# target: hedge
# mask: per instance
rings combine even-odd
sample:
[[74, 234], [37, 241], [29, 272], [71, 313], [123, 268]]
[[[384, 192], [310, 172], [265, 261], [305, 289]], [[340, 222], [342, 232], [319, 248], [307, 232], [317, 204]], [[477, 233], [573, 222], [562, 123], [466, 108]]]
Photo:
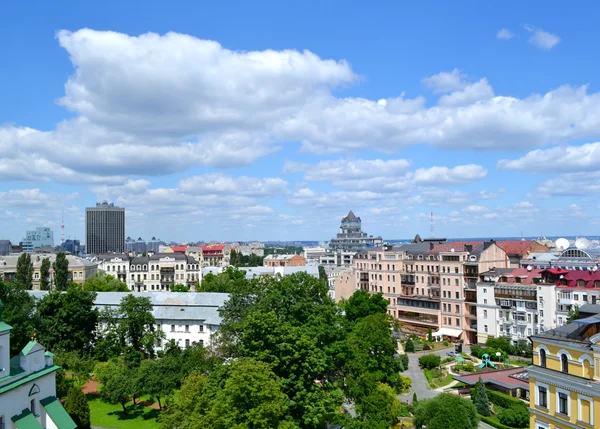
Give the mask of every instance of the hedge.
[[[490, 402], [502, 408], [521, 407], [527, 408], [527, 404], [520, 400], [499, 392], [488, 389], [486, 389], [487, 395]], [[475, 389], [473, 388], [469, 390], [471, 395], [473, 397]]]
[[493, 418], [484, 416], [477, 414], [480, 419], [480, 420], [496, 428], [501, 429], [516, 429], [511, 427], [504, 425]]
[[439, 355], [431, 354], [426, 354], [428, 355], [424, 355], [419, 358], [419, 364], [422, 368], [427, 369], [431, 369], [435, 368], [439, 366], [441, 362], [441, 359]]

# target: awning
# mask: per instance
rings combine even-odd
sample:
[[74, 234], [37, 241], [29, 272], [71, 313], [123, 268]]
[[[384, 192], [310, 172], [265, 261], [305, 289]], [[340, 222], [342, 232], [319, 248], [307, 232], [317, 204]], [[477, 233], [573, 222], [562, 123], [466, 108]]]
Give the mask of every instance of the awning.
[[440, 328], [437, 332], [433, 333], [433, 336], [440, 336], [457, 337], [457, 338], [462, 334], [463, 330], [443, 327], [444, 328]]
[[19, 429], [43, 429], [43, 428], [36, 418], [29, 409], [25, 409], [18, 415], [13, 416], [11, 419], [15, 425]]
[[47, 414], [58, 429], [75, 429], [78, 427], [75, 423], [65, 410], [59, 400], [55, 396], [51, 396], [44, 399], [40, 400], [40, 402], [46, 411]]

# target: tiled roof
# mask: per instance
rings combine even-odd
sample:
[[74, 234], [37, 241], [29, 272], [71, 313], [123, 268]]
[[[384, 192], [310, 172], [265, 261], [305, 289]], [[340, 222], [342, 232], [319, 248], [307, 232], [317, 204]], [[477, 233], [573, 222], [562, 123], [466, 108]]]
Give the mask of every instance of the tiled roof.
[[187, 247], [188, 246], [180, 245], [174, 245], [170, 247], [173, 252], [182, 252], [182, 253], [186, 251]]
[[208, 245], [206, 246], [201, 246], [201, 248], [203, 252], [208, 251], [223, 251], [223, 250], [225, 246], [223, 245]]
[[534, 240], [500, 240], [496, 241], [497, 245], [503, 249], [508, 255], [524, 255], [527, 249], [532, 245]]
[[263, 259], [268, 260], [288, 260], [296, 256], [298, 256], [294, 254], [270, 254]]
[[443, 252], [451, 252], [451, 249], [455, 249], [456, 252], [465, 252], [465, 246], [472, 246], [473, 250], [480, 246], [485, 242], [481, 241], [458, 241], [456, 242], [449, 242], [435, 245], [432, 250], [425, 252], [427, 254], [435, 254]]
[[476, 384], [479, 380], [481, 378], [484, 384], [492, 384], [499, 385], [506, 388], [512, 389], [521, 388], [519, 389], [529, 390], [529, 381], [520, 376], [527, 372], [527, 370], [521, 367], [515, 368], [504, 369], [482, 373], [471, 374], [462, 376], [454, 376], [455, 379], [471, 386]]

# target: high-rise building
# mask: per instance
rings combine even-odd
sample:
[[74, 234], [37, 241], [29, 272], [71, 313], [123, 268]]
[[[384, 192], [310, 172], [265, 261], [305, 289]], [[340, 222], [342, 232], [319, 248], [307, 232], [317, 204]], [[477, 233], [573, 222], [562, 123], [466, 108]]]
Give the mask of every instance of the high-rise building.
[[103, 203], [97, 203], [96, 207], [86, 208], [86, 245], [87, 253], [94, 254], [119, 253], [123, 253], [125, 249], [125, 208], [117, 207], [112, 203], [108, 204], [105, 200]]
[[11, 240], [0, 240], [0, 256], [10, 255], [12, 251], [12, 245], [10, 241]]
[[45, 247], [54, 247], [53, 231], [47, 227], [38, 227], [34, 230], [30, 231], [26, 231], [26, 236], [23, 240], [23, 251], [25, 252], [32, 253], [36, 248]]

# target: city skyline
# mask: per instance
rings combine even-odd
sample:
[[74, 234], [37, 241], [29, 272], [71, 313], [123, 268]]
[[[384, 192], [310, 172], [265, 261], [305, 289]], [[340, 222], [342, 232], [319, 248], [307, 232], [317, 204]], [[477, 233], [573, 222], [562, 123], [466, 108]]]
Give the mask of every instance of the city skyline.
[[[352, 8], [343, 3], [288, 5], [232, 2], [222, 7], [199, 5], [178, 10], [157, 2], [118, 4], [90, 13], [89, 6], [40, 5], [36, 17], [26, 23], [10, 17], [25, 15], [27, 5], [11, 4], [0, 19], [0, 36], [20, 43], [0, 48], [7, 65], [0, 73], [0, 201], [0, 237], [18, 242], [27, 230], [46, 225], [59, 235], [63, 211], [66, 237], [85, 241], [85, 209], [104, 199], [126, 209], [126, 235], [175, 241], [328, 240], [336, 234], [341, 219], [350, 209], [362, 218], [365, 231], [388, 240], [429, 235], [431, 212], [434, 217], [434, 235], [446, 237], [520, 237], [597, 235], [597, 201], [600, 158], [600, 95], [594, 57], [588, 54], [589, 41], [598, 33], [589, 6], [573, 5], [565, 10], [539, 1], [507, 8], [470, 2], [429, 8], [415, 3]], [[576, 16], [580, 25], [568, 24]]]

